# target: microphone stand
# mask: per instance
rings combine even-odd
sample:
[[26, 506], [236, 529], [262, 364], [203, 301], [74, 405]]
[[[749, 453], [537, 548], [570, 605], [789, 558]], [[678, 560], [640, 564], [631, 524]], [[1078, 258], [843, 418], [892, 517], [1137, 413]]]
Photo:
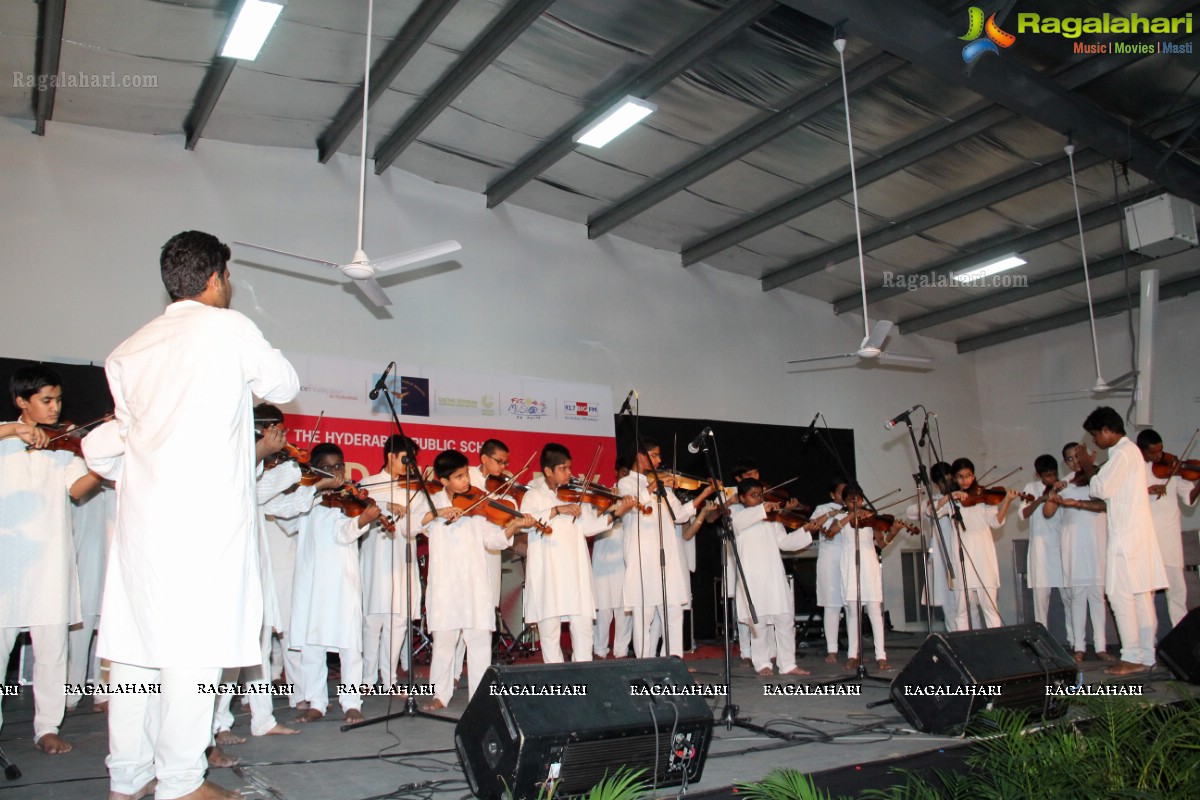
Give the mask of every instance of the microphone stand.
[[[404, 433], [392, 396], [381, 377], [374, 388], [380, 390], [385, 398], [396, 433], [400, 435], [405, 451], [406, 477], [406, 497], [409, 501], [405, 515], [406, 523], [405, 527], [406, 597], [407, 616], [405, 628], [409, 653], [409, 681], [413, 679], [415, 664], [413, 641], [415, 633], [412, 618], [412, 576], [414, 543], [411, 537], [411, 526], [412, 522], [410, 486], [407, 482], [416, 479], [421, 493], [425, 499], [431, 512], [435, 510], [432, 499], [416, 468], [416, 453], [411, 440]], [[426, 718], [457, 725], [457, 720], [424, 711], [419, 708], [412, 692], [406, 696], [403, 710], [340, 726], [340, 731], [345, 732], [397, 718]], [[391, 599], [394, 605], [394, 592]]]
[[[906, 419], [910, 440], [913, 445], [919, 471], [912, 476], [916, 483], [918, 520], [923, 521], [926, 515], [921, 503], [921, 494], [923, 490], [932, 505], [933, 499], [933, 490], [927, 467], [922, 459], [921, 450], [916, 438], [911, 421]], [[925, 534], [922, 527], [922, 543], [925, 578], [925, 594], [927, 634], [932, 634], [932, 593], [932, 586], [929, 580], [932, 560], [930, 550], [926, 545]], [[948, 552], [941, 528], [934, 511], [932, 518], [933, 536], [936, 536], [941, 553], [945, 556]], [[953, 586], [955, 579], [954, 567], [948, 558], [943, 557], [948, 585]], [[926, 412], [924, 436], [927, 432], [929, 414]], [[932, 436], [929, 447], [933, 448]]]
[[[633, 412], [634, 420], [635, 444], [638, 454], [645, 457], [650, 478], [656, 483], [655, 497], [660, 579], [662, 603], [660, 614], [665, 656], [670, 656], [670, 627], [668, 619], [668, 593], [667, 588], [665, 546], [662, 513], [664, 504], [674, 526], [676, 522], [675, 512], [666, 497], [666, 490], [646, 450], [640, 434], [640, 421], [639, 404], [636, 397]], [[645, 613], [645, 590], [643, 566], [641, 560], [641, 528], [639, 514], [637, 531], [639, 562], [639, 592], [642, 603], [642, 613]], [[644, 642], [645, 649], [649, 650], [651, 642]], [[654, 657], [651, 652], [648, 657]]]
[[[961, 596], [951, 583], [948, 596], [954, 599], [956, 616], [960, 598], [966, 609], [967, 631], [974, 630], [970, 605], [969, 588], [966, 578], [966, 563], [962, 535], [965, 529], [960, 507], [953, 495], [953, 487], [947, 486], [951, 490], [946, 493], [948, 503], [951, 509], [950, 516], [954, 529], [960, 580]], [[935, 437], [931, 436], [929, 442], [932, 460], [936, 463], [944, 460], [935, 443]], [[952, 582], [954, 577], [948, 551], [943, 548], [943, 553], [949, 578]], [[947, 476], [948, 480], [953, 480], [953, 476]], [[937, 526], [936, 510], [934, 521]], [[910, 423], [909, 427], [910, 437], [912, 432]], [[937, 527], [940, 535], [940, 526]]]
[[[721, 568], [722, 594], [727, 597], [728, 560], [732, 554], [735, 568], [733, 598], [736, 606], [738, 584], [743, 587], [752, 624], [758, 625], [758, 618], [745, 576], [724, 492], [715, 492], [720, 509], [719, 520], [720, 537], [724, 540], [721, 549]], [[723, 604], [724, 685], [727, 691], [725, 705], [721, 713], [720, 722], [725, 724], [727, 730], [737, 727], [771, 737], [790, 740], [799, 735], [753, 724], [739, 716], [739, 707], [733, 703], [731, 642], [731, 626], [729, 616], [729, 604], [726, 599]], [[720, 470], [708, 445], [709, 436], [703, 436], [699, 447], [703, 451], [710, 481], [716, 486]]]

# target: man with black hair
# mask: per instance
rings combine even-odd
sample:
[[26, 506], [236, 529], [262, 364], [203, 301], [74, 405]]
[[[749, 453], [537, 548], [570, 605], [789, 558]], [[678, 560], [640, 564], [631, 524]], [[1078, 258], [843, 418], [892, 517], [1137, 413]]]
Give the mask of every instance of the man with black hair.
[[165, 311], [117, 347], [105, 364], [125, 453], [118, 490], [118, 515], [103, 601], [99, 653], [112, 661], [112, 684], [161, 684], [161, 694], [114, 694], [109, 701], [110, 800], [144, 797], [154, 790], [159, 798], [206, 800], [239, 796], [204, 780], [215, 696], [196, 692], [197, 684], [217, 684], [222, 668], [261, 663], [262, 594], [255, 556], [256, 508], [253, 396], [278, 403], [290, 401], [300, 389], [294, 369], [247, 317], [229, 309], [232, 292], [228, 268], [229, 248], [210, 234], [190, 230], [172, 237], [163, 247], [159, 261], [163, 283], [172, 301]]
[[28, 626], [33, 646], [34, 739], [36, 747], [49, 755], [70, 752], [72, 746], [57, 734], [65, 712], [68, 626], [81, 621], [74, 545], [72, 540], [71, 501], [88, 497], [101, 482], [71, 450], [46, 450], [50, 435], [42, 426], [56, 426], [62, 409], [62, 380], [56, 371], [40, 363], [15, 370], [10, 380], [10, 395], [20, 414], [16, 421], [0, 424], [0, 490], [5, 495], [0, 502], [0, 539], [5, 543], [0, 565], [0, 655], [6, 664], [21, 629]]
[[1168, 612], [1172, 627], [1176, 627], [1188, 612], [1187, 587], [1184, 577], [1184, 558], [1182, 542], [1182, 524], [1180, 512], [1180, 502], [1193, 507], [1200, 496], [1200, 481], [1193, 482], [1191, 487], [1178, 475], [1173, 475], [1166, 480], [1154, 476], [1153, 467], [1164, 462], [1162, 437], [1154, 429], [1145, 429], [1137, 434], [1137, 444], [1145, 460], [1151, 513], [1168, 583], [1166, 593]]
[[[1098, 447], [1109, 451], [1107, 461], [1090, 480], [1089, 486], [1092, 497], [1106, 501], [1108, 538], [1105, 589], [1122, 643], [1121, 659], [1105, 672], [1117, 676], [1133, 674], [1151, 669], [1155, 661], [1154, 644], [1157, 621], [1153, 600], [1154, 591], [1168, 585], [1153, 525], [1143, 457], [1136, 445], [1126, 437], [1124, 423], [1119, 413], [1110, 407], [1098, 407], [1084, 420], [1083, 427]], [[1085, 474], [1093, 470], [1096, 455], [1081, 444], [1076, 456]]]

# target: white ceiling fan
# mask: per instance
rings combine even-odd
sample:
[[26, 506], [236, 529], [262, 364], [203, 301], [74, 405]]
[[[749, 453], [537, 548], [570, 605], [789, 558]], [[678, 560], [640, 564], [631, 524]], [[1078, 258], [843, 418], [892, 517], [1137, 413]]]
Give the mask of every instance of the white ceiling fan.
[[865, 280], [865, 270], [853, 146], [849, 112], [849, 104], [844, 55], [846, 40], [839, 35], [833, 44], [839, 52], [849, 152], [853, 205], [858, 251], [858, 264], [863, 307], [864, 338], [855, 352], [842, 354], [789, 361], [788, 365], [801, 365], [819, 362], [837, 361], [841, 363], [828, 366], [840, 366], [873, 361], [883, 364], [912, 365], [922, 365], [932, 363], [929, 357], [905, 355], [885, 352], [883, 346], [894, 325], [891, 321], [879, 320], [872, 326], [868, 313]]
[[367, 153], [368, 112], [370, 84], [371, 42], [373, 26], [373, 0], [368, 0], [368, 21], [366, 38], [365, 71], [363, 90], [363, 100], [357, 231], [357, 246], [352, 260], [346, 264], [240, 241], [234, 243], [259, 250], [288, 256], [319, 264], [339, 271], [353, 282], [374, 305], [381, 307], [391, 305], [391, 300], [376, 280], [376, 276], [397, 270], [403, 267], [453, 252], [462, 248], [458, 241], [450, 240], [424, 246], [400, 253], [373, 260], [368, 257], [363, 248], [363, 239]]

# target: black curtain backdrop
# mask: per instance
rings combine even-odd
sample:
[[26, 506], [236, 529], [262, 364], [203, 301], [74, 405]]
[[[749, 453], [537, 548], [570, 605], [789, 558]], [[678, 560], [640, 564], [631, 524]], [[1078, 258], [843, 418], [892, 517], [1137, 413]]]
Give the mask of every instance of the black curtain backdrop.
[[[854, 435], [852, 429], [827, 429], [819, 425], [807, 442], [801, 447], [806, 428], [752, 423], [642, 416], [637, 422], [641, 437], [661, 444], [664, 468], [676, 467], [682, 473], [700, 478], [708, 477], [703, 453], [693, 454], [686, 448], [703, 428], [710, 427], [714, 434], [722, 481], [732, 486], [731, 471], [736, 461], [751, 459], [757, 463], [763, 480], [769, 486], [781, 483], [794, 477], [799, 478], [785, 488], [793, 495], [812, 508], [827, 500], [830, 482], [842, 474], [834, 450], [852, 479], [856, 469], [854, 457]], [[718, 607], [714, 589], [720, 573], [720, 539], [710, 525], [697, 536], [697, 568], [692, 577], [693, 610], [697, 640], [716, 639]], [[635, 451], [634, 417], [627, 415], [616, 419], [616, 436], [619, 453], [631, 457]]]

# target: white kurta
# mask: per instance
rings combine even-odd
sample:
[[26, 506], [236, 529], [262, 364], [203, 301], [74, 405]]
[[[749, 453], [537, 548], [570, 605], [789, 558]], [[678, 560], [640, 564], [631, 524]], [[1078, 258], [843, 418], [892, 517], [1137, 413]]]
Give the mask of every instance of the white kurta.
[[[502, 529], [480, 516], [463, 516], [450, 525], [440, 518], [433, 519], [426, 528], [430, 548], [426, 595], [427, 625], [431, 632], [469, 629], [491, 631], [495, 629], [495, 604], [488, 573], [490, 566], [487, 554], [488, 549], [499, 551], [507, 547], [509, 542]], [[443, 490], [432, 496], [435, 507], [441, 509], [451, 505], [447, 492]]]
[[[398, 484], [387, 472], [368, 477], [362, 481], [370, 495], [386, 511], [385, 503], [408, 504], [408, 511], [405, 517], [394, 519], [396, 534], [389, 534], [378, 524], [372, 526], [362, 543], [360, 551], [360, 568], [363, 586], [363, 614], [396, 614], [402, 621], [409, 607], [405, 599], [405, 586], [409, 587], [412, 619], [419, 619], [421, 606], [421, 586], [416, 550], [416, 537], [423, 532], [422, 521], [429, 508], [423, 494], [417, 493], [407, 498], [402, 481]], [[404, 545], [406, 532], [410, 534], [412, 554], [411, 568], [406, 579], [405, 568], [408, 562]]]
[[[663, 571], [660, 567], [659, 512], [657, 498], [648, 491], [646, 477], [638, 473], [631, 473], [618, 482], [617, 494], [633, 496], [641, 503], [650, 505], [654, 510], [652, 514], [628, 513], [622, 517], [624, 542], [625, 578], [623, 593], [625, 607], [630, 609], [655, 607], [663, 604], [662, 579]], [[681, 504], [669, 488], [662, 511], [662, 549], [665, 554], [666, 572], [667, 604], [682, 606], [690, 600], [689, 586], [683, 581], [686, 570], [681, 563], [680, 547], [676, 546], [674, 528], [675, 522], [685, 522], [695, 517], [695, 508], [691, 503]], [[674, 523], [666, 510], [666, 503], [675, 512]]]
[[1092, 496], [1106, 501], [1108, 533], [1105, 588], [1108, 595], [1116, 592], [1143, 593], [1166, 587], [1167, 581], [1150, 510], [1144, 459], [1139, 448], [1125, 436], [1109, 449], [1109, 459], [1092, 479], [1089, 486]]
[[[493, 594], [493, 608], [500, 607], [501, 591], [502, 549], [487, 548], [487, 578]], [[487, 490], [485, 477], [478, 466], [469, 466], [468, 470], [471, 486], [480, 489]]]
[[[623, 609], [624, 557], [623, 524], [619, 519], [611, 528], [594, 536], [591, 560], [594, 591], [597, 609]], [[624, 516], [640, 513], [636, 509], [629, 512]]]
[[[275, 523], [267, 519], [266, 509], [287, 489], [297, 484], [301, 477], [300, 469], [294, 462], [286, 461], [271, 469], [261, 471], [256, 482], [256, 498], [259, 510], [258, 519], [257, 556], [259, 560], [259, 573], [262, 586], [264, 626], [276, 631], [285, 631], [290, 614], [291, 568], [294, 561], [294, 550], [288, 556], [288, 578], [286, 584], [288, 595], [286, 601], [280, 597], [273, 556], [272, 530], [280, 530]], [[282, 514], [288, 517], [300, 512], [298, 508], [295, 512]]]
[[[1068, 587], [1104, 586], [1107, 543], [1107, 522], [1105, 513], [1061, 506], [1057, 515], [1061, 517], [1060, 536], [1064, 585]], [[1060, 492], [1061, 498], [1075, 500], [1088, 500], [1092, 498], [1089, 487], [1070, 484]]]
[[[779, 551], [797, 551], [812, 544], [812, 535], [802, 529], [789, 533], [780, 523], [765, 521], [766, 512], [763, 504], [739, 510], [731, 519], [750, 593], [759, 618], [777, 615], [792, 615], [794, 608], [794, 599]], [[746, 594], [746, 586], [739, 583], [737, 598], [738, 620], [748, 623], [751, 619]]]
[[69, 495], [70, 487], [88, 472], [83, 461], [68, 451], [25, 451], [26, 443], [16, 437], [0, 440], [0, 628], [68, 624], [80, 621], [79, 596], [74, 545], [72, 538], [72, 502]]
[[[1029, 537], [1026, 572], [1028, 587], [1036, 588], [1062, 587], [1066, 585], [1063, 578], [1061, 534], [1062, 511], [1061, 507], [1048, 519], [1043, 516], [1043, 507], [1040, 503], [1031, 513], [1028, 519], [1029, 527]], [[1045, 486], [1040, 479], [1026, 484], [1022, 492], [1036, 498], [1042, 496]], [[1021, 508], [1023, 513], [1024, 509], [1033, 504], [1029, 501], [1023, 501]]]
[[[1150, 497], [1149, 504], [1162, 560], [1165, 566], [1178, 567], [1185, 567], [1182, 540], [1182, 523], [1179, 503], [1194, 505], [1190, 500], [1192, 484], [1184, 481], [1177, 476], [1173, 476], [1166, 483], [1166, 493], [1161, 497]], [[1147, 486], [1163, 484], [1163, 480], [1155, 477], [1152, 472], [1152, 465], [1146, 461]]]
[[75, 507], [73, 515], [73, 529], [79, 587], [80, 612], [83, 617], [99, 616], [109, 547], [115, 527], [116, 511], [116, 490], [108, 485], [102, 485], [99, 490], [84, 502]]
[[845, 538], [840, 553], [840, 569], [843, 595], [846, 604], [857, 603], [857, 589], [855, 581], [855, 554], [853, 542], [857, 537], [860, 566], [860, 580], [863, 602], [882, 602], [883, 598], [881, 569], [879, 559], [874, 546], [874, 530], [870, 528], [855, 529], [848, 525], [839, 533], [838, 538]]
[[[290, 631], [292, 646], [306, 645], [349, 650], [361, 652], [362, 630], [361, 603], [362, 591], [356, 542], [364, 532], [359, 529], [357, 519], [349, 517], [337, 509], [317, 505], [294, 521], [298, 529]], [[296, 492], [304, 491], [310, 487], [303, 487]]]
[[[950, 591], [947, 562], [957, 579], [961, 570], [958, 559], [957, 542], [949, 504], [935, 510], [943, 494], [934, 494], [925, 511], [926, 533], [929, 539], [930, 560], [928, 581], [932, 586], [932, 605], [946, 607], [953, 596]], [[906, 510], [905, 516], [911, 520], [919, 520], [915, 503]], [[961, 580], [956, 580], [955, 586], [961, 588]], [[948, 563], [946, 553], [951, 556]]]
[[[838, 513], [826, 520], [821, 532], [817, 536], [817, 548], [816, 582], [817, 604], [824, 608], [840, 608], [843, 604], [843, 597], [841, 577], [841, 554], [844, 537], [840, 533], [830, 538], [823, 535], [833, 523], [846, 515]], [[819, 505], [812, 511], [812, 518], [818, 518], [832, 511], [842, 508], [841, 504], [830, 502]]]
[[593, 507], [585, 504], [581, 506], [583, 513], [577, 520], [569, 515], [550, 516], [551, 509], [564, 504], [546, 485], [544, 477], [539, 476], [532, 481], [521, 503], [521, 511], [550, 526], [553, 532], [548, 536], [529, 528], [526, 573], [525, 611], [527, 620], [536, 621], [567, 616], [580, 616], [594, 620], [597, 605], [592, 585], [586, 538], [610, 529], [611, 519], [609, 515], [597, 516]]
[[256, 558], [255, 451], [252, 412], [254, 395], [274, 404], [290, 401], [300, 389], [296, 373], [281, 353], [270, 346], [255, 325], [240, 313], [185, 300], [175, 303], [116, 348], [106, 361], [106, 372], [126, 450], [123, 476], [118, 485], [118, 517], [106, 581], [99, 646], [100, 656], [149, 668], [258, 665], [263, 608]]
[[992, 529], [1001, 527], [998, 521], [998, 507], [981, 504], [961, 508], [964, 528], [961, 536], [965, 562], [965, 587], [970, 588], [996, 588], [1000, 587], [999, 570]]

